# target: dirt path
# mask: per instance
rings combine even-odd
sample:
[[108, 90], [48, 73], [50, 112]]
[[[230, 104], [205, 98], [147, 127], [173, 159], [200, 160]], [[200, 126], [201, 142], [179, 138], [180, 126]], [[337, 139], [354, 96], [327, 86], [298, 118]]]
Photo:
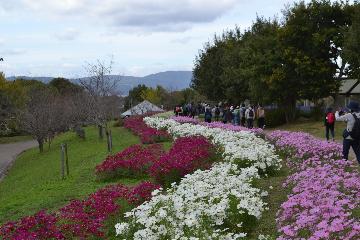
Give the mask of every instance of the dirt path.
[[19, 154], [26, 150], [34, 147], [37, 146], [37, 142], [33, 140], [21, 142], [5, 144], [0, 144], [0, 181], [4, 178], [8, 170], [11, 166], [14, 161]]

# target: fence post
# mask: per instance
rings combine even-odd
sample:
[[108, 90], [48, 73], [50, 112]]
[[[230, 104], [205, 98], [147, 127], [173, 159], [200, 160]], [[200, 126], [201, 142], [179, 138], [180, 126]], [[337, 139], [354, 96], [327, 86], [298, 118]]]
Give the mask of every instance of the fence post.
[[68, 155], [68, 145], [69, 144], [65, 143], [65, 154], [66, 168], [67, 176], [69, 176], [69, 170]]
[[109, 132], [109, 136], [110, 148], [110, 152], [112, 152], [113, 145], [112, 138], [112, 133], [110, 129]]
[[61, 144], [60, 148], [61, 150], [61, 175], [62, 179], [65, 179], [65, 149], [64, 144]]
[[111, 142], [111, 130], [106, 130], [106, 134], [107, 144], [108, 153], [111, 153], [112, 149]]

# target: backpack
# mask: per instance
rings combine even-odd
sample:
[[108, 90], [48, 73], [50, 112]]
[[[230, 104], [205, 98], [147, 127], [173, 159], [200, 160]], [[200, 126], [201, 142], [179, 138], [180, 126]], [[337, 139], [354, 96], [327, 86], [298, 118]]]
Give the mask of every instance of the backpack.
[[218, 115], [220, 114], [220, 110], [217, 106], [215, 109], [215, 114]]
[[248, 115], [249, 118], [253, 118], [254, 116], [254, 111], [251, 109], [250, 108]]
[[328, 113], [326, 117], [328, 125], [329, 124], [333, 124], [335, 121], [335, 117], [334, 113], [330, 112], [331, 113]]
[[241, 114], [242, 118], [245, 118], [245, 114], [246, 110], [245, 108], [241, 108]]
[[355, 122], [353, 128], [351, 132], [349, 132], [349, 134], [352, 138], [356, 140], [360, 140], [360, 120], [356, 115], [356, 114], [352, 113], [354, 114], [352, 114], [355, 120]]

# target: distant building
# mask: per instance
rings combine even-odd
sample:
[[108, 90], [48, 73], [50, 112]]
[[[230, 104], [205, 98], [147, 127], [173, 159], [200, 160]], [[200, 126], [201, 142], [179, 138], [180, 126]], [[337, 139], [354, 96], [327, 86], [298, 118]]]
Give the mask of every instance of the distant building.
[[350, 100], [359, 100], [360, 98], [360, 80], [356, 79], [346, 79], [342, 80], [342, 86], [341, 86], [339, 91], [339, 95], [336, 100], [336, 102], [340, 103], [343, 102], [343, 104], [347, 105], [348, 104]]
[[144, 101], [133, 107], [121, 114], [121, 117], [126, 117], [136, 115], [142, 115], [153, 112], [164, 112], [164, 110], [157, 106], [146, 100], [144, 100]]

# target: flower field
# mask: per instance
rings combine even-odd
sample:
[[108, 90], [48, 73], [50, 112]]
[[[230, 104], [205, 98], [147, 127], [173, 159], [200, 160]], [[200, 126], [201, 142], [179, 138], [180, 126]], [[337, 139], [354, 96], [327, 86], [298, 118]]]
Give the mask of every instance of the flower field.
[[278, 239], [360, 239], [360, 222], [359, 218], [355, 218], [352, 213], [353, 210], [360, 207], [360, 176], [357, 168], [349, 161], [341, 159], [341, 146], [336, 143], [329, 143], [318, 140], [308, 134], [300, 133], [292, 133], [284, 131], [274, 131], [269, 137], [279, 149], [283, 151], [287, 157], [287, 165], [293, 170], [293, 174], [289, 176], [283, 187], [292, 187], [292, 193], [288, 197], [287, 201], [283, 203], [279, 211], [277, 220], [281, 235]]
[[116, 229], [117, 233], [121, 239], [236, 239], [246, 237], [248, 233], [267, 208], [263, 198], [268, 193], [253, 186], [252, 182], [260, 177], [259, 172], [265, 173], [270, 169], [280, 169], [281, 161], [275, 152], [274, 147], [263, 139], [248, 131], [229, 131], [222, 128], [210, 127], [188, 123], [180, 123], [172, 119], [153, 118], [149, 117], [143, 120], [151, 127], [161, 130], [165, 130], [175, 138], [203, 136], [221, 149], [223, 161], [214, 163], [209, 170], [198, 170], [191, 174], [186, 175], [178, 184], [174, 183], [164, 192], [155, 192], [153, 198], [129, 212], [125, 214], [125, 221], [117, 224]]
[[[277, 239], [281, 240], [298, 239], [344, 239], [353, 240], [360, 239], [360, 221], [356, 213], [360, 207], [360, 176], [357, 168], [352, 162], [341, 159], [341, 145], [334, 143], [328, 143], [301, 132], [276, 131], [266, 134], [260, 129], [248, 129], [218, 122], [205, 123], [186, 117], [161, 118], [155, 117], [128, 118], [125, 122], [125, 126], [141, 138], [144, 145], [133, 145], [107, 157], [94, 169], [97, 181], [105, 181], [125, 178], [144, 179], [133, 187], [120, 184], [112, 184], [98, 190], [83, 200], [76, 199], [54, 212], [42, 210], [34, 215], [0, 226], [0, 239], [150, 239], [177, 239], [181, 240], [210, 239]], [[254, 230], [270, 205], [267, 197], [272, 188], [266, 189], [258, 185], [258, 181], [272, 181], [268, 176], [277, 173], [285, 165], [290, 171], [281, 187], [291, 193], [278, 204], [276, 218], [277, 232], [267, 233]], [[160, 142], [173, 139], [171, 148], [166, 151]]]
[[130, 130], [136, 135], [140, 137], [142, 143], [144, 144], [148, 144], [160, 142], [164, 142], [169, 140], [170, 136], [164, 131], [159, 130], [149, 127], [144, 123], [143, 118], [144, 117], [133, 117], [129, 118], [126, 118], [124, 122], [124, 127]]
[[144, 182], [134, 187], [130, 188], [120, 184], [114, 185], [110, 185], [92, 194], [87, 198], [83, 200], [73, 200], [67, 205], [63, 207], [56, 213], [47, 213], [44, 209], [33, 216], [25, 217], [16, 222], [9, 222], [0, 227], [0, 235], [1, 239], [27, 240], [52, 239], [86, 239], [90, 237], [104, 237], [104, 225], [107, 219], [120, 211], [122, 207], [117, 203], [121, 199], [134, 204], [139, 204], [144, 201], [150, 199], [152, 191], [161, 186], [148, 182]]

